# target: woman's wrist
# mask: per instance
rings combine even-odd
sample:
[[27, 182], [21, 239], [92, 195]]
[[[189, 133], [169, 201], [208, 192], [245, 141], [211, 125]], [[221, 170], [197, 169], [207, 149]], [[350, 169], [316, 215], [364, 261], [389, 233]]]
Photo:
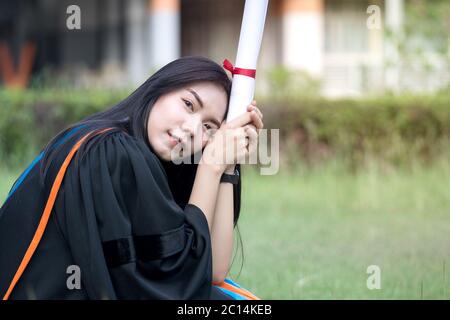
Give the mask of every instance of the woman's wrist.
[[224, 173], [229, 174], [231, 175], [235, 173], [235, 169], [236, 165], [234, 164], [229, 166], [225, 169]]
[[220, 177], [224, 172], [226, 168], [224, 166], [210, 163], [207, 162], [202, 159], [201, 159], [199, 163], [199, 168], [203, 168], [201, 169], [204, 170], [211, 172], [214, 175], [218, 176], [220, 179]]

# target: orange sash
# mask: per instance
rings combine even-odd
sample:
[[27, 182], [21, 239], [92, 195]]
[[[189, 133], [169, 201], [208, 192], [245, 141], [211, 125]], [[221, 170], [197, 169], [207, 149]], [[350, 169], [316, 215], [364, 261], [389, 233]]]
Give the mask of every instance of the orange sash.
[[113, 128], [107, 128], [95, 132], [91, 132], [87, 134], [74, 145], [64, 161], [60, 169], [52, 186], [49, 197], [35, 233], [15, 274], [6, 293], [3, 298], [3, 300], [8, 300], [10, 295], [29, 263], [38, 245], [42, 238], [55, 202], [59, 190], [67, 168], [74, 155], [80, 147], [83, 142], [92, 134], [99, 134], [112, 129]]

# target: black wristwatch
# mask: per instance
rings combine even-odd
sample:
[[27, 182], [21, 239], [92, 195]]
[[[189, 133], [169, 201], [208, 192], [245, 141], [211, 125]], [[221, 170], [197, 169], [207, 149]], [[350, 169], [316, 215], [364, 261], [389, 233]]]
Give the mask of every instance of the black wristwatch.
[[220, 182], [226, 182], [231, 183], [235, 185], [238, 184], [239, 180], [239, 172], [236, 167], [234, 173], [235, 174], [229, 174], [223, 173], [221, 177]]

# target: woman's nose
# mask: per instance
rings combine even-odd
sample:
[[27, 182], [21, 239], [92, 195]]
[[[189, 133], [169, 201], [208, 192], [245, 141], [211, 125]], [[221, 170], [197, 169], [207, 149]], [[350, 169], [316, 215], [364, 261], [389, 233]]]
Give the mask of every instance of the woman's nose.
[[181, 127], [182, 130], [187, 133], [188, 137], [192, 140], [197, 134], [201, 132], [201, 120], [199, 117], [193, 116], [195, 117], [191, 117], [186, 121], [185, 121]]

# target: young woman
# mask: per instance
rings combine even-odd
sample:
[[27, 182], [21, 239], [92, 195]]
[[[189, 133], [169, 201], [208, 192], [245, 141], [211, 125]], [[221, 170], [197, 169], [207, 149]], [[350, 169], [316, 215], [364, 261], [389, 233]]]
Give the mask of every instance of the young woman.
[[[263, 126], [261, 113], [254, 102], [247, 107], [247, 112], [229, 123], [225, 123], [231, 83], [223, 69], [211, 60], [200, 57], [186, 57], [171, 62], [153, 75], [128, 97], [113, 107], [84, 119], [57, 135], [16, 181], [0, 211], [0, 292], [4, 299], [225, 299], [253, 298], [250, 293], [226, 279], [233, 250], [233, 230], [239, 217], [241, 184], [239, 163], [256, 149], [258, 132]], [[192, 160], [199, 159], [198, 163], [175, 164], [176, 160]], [[234, 156], [224, 162], [224, 154]]]

